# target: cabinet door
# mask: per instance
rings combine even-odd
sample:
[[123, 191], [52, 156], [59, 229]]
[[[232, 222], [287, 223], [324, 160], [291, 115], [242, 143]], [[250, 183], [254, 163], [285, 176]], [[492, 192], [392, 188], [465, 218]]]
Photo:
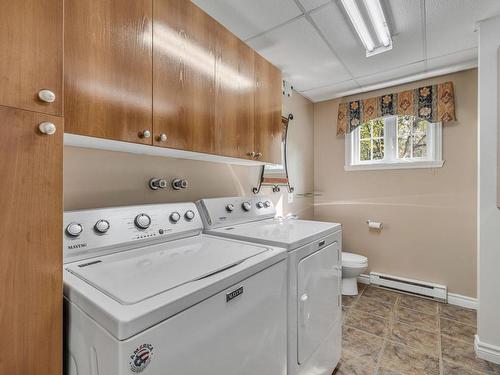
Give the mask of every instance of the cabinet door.
[[[2, 121], [2, 135], [0, 139], [0, 176], [2, 183], [0, 232], [1, 255], [0, 270], [0, 293], [2, 300], [0, 311], [0, 352], [7, 354], [0, 362], [0, 373], [14, 375], [36, 374], [41, 375], [62, 374], [62, 240], [61, 236], [62, 216], [62, 173], [63, 123], [61, 118], [0, 106], [0, 117]], [[52, 135], [44, 135], [38, 131], [38, 124], [44, 121], [50, 121], [56, 125], [57, 131]]]
[[65, 0], [65, 21], [65, 55], [65, 123], [67, 132], [95, 137], [149, 144], [153, 143], [151, 137], [144, 136], [144, 130], [152, 131], [152, 0]]
[[[63, 41], [62, 37], [63, 9], [63, 0], [21, 0], [9, 1], [1, 1], [0, 15], [0, 105], [57, 115], [62, 115], [62, 67]], [[40, 90], [50, 90], [55, 96], [55, 102], [44, 102], [37, 97]]]
[[256, 53], [255, 56], [255, 80], [256, 84], [255, 107], [255, 150], [260, 160], [272, 163], [281, 163], [281, 143], [282, 131], [281, 119], [282, 97], [282, 80], [280, 70], [275, 67], [262, 57]]
[[190, 1], [182, 0], [154, 0], [153, 71], [154, 83], [153, 102], [154, 145], [200, 152], [211, 153], [215, 152], [215, 97], [214, 93], [215, 77], [215, 56], [216, 22]]
[[215, 106], [216, 154], [240, 158], [254, 159], [251, 155], [254, 150], [254, 97], [255, 93], [254, 70], [254, 51], [225, 28], [218, 24], [217, 43], [216, 41]]

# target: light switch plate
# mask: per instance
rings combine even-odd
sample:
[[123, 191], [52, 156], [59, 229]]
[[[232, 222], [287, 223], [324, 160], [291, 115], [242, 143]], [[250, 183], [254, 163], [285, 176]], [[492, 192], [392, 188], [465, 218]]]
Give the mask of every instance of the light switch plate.
[[288, 203], [293, 203], [294, 197], [293, 193], [288, 193]]

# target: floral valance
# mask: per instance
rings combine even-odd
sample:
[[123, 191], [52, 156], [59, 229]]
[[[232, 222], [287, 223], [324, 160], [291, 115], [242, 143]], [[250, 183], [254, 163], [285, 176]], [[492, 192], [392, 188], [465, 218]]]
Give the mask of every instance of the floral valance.
[[385, 116], [398, 115], [410, 115], [418, 117], [434, 123], [439, 122], [443, 123], [455, 120], [454, 90], [452, 82], [446, 82], [436, 85], [426, 86], [411, 90], [360, 100], [339, 104], [337, 128], [337, 135], [343, 135], [352, 131], [362, 124], [373, 119]]

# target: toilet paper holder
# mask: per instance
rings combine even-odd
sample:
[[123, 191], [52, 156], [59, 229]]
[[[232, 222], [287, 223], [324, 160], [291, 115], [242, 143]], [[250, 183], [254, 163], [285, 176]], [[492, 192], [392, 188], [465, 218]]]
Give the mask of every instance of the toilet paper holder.
[[383, 223], [381, 222], [376, 222], [371, 220], [367, 220], [366, 223], [367, 223], [369, 228], [371, 229], [375, 229], [380, 230], [383, 228]]

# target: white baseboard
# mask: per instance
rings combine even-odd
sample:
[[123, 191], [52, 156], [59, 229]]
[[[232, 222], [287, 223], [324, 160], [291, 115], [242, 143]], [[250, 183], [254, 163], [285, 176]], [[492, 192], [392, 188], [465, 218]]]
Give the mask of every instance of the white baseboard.
[[370, 276], [365, 274], [361, 274], [358, 278], [358, 282], [362, 284], [370, 284]]
[[[447, 293], [447, 300], [449, 304], [461, 307], [477, 310], [479, 305], [477, 298], [474, 298], [453, 293]], [[370, 284], [370, 276], [365, 274], [361, 274], [358, 278], [358, 282], [364, 284]]]
[[457, 294], [453, 293], [448, 293], [448, 303], [452, 305], [455, 305], [461, 307], [478, 310], [479, 304], [477, 298], [474, 298]]
[[482, 359], [498, 364], [500, 364], [500, 347], [482, 342], [480, 340], [478, 335], [476, 333], [474, 343], [474, 348], [477, 356]]

